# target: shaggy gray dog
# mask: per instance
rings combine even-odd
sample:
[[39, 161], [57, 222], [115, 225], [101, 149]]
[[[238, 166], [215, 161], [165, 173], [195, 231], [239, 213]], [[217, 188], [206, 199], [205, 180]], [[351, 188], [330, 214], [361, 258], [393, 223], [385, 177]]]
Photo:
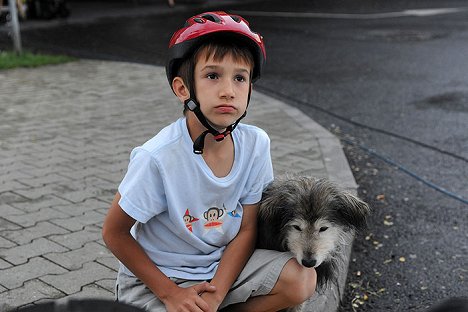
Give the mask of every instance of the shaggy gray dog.
[[[317, 274], [317, 292], [321, 292], [332, 283], [337, 284], [338, 273], [347, 270], [346, 256], [343, 251], [343, 246], [349, 245], [355, 233], [366, 227], [366, 219], [370, 212], [370, 208], [366, 203], [349, 193], [340, 189], [332, 183], [324, 179], [315, 179], [307, 177], [283, 177], [272, 183], [264, 192], [260, 207], [258, 219], [258, 233], [257, 248], [271, 249], [281, 251], [290, 251], [294, 254], [297, 261], [306, 267], [315, 267]], [[289, 311], [301, 311], [300, 306]]]

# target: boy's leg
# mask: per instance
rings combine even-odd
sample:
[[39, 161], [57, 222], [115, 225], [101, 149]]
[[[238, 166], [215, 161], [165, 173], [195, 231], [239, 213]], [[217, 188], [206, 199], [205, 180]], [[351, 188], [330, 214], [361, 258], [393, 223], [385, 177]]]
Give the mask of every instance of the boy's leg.
[[294, 259], [290, 259], [284, 267], [277, 282], [269, 294], [260, 296], [252, 297], [245, 302], [229, 306], [223, 310], [227, 312], [234, 311], [265, 312], [275, 312], [290, 307], [296, 306], [301, 304], [311, 297], [315, 293], [316, 277], [315, 269], [306, 268], [301, 265]]
[[316, 278], [315, 270], [306, 268], [299, 264], [293, 257], [292, 253], [284, 253], [268, 250], [256, 250], [249, 261], [223, 303], [221, 307], [227, 307], [221, 311], [277, 311], [292, 306], [298, 305], [312, 296], [315, 290]]
[[[116, 301], [123, 302], [138, 307], [142, 308], [146, 311], [151, 312], [166, 312], [165, 306], [149, 289], [142, 281], [135, 277], [127, 275], [119, 270], [117, 278], [116, 293]], [[174, 277], [173, 281], [181, 287], [189, 287], [205, 282], [193, 280], [191, 281], [187, 280], [175, 279]]]
[[164, 305], [146, 286], [142, 281], [135, 277], [126, 275], [126, 274], [119, 271], [117, 279], [116, 293], [116, 297], [117, 301], [122, 302], [138, 307], [145, 309], [146, 311], [157, 312], [165, 312], [166, 310]]

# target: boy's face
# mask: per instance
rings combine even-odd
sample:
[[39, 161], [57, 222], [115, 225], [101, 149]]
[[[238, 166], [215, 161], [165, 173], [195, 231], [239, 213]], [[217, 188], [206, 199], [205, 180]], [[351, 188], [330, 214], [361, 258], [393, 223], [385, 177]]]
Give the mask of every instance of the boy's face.
[[221, 61], [215, 61], [212, 56], [206, 59], [206, 52], [201, 51], [195, 66], [194, 78], [195, 80], [195, 90], [202, 112], [209, 121], [219, 130], [223, 130], [240, 118], [245, 111], [247, 106], [250, 83], [250, 79], [251, 65], [242, 61], [235, 61], [232, 55], [228, 53]]

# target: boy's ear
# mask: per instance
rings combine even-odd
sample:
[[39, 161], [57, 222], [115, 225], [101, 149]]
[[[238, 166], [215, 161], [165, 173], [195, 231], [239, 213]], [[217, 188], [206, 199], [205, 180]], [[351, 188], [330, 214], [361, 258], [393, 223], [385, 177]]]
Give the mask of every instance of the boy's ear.
[[172, 82], [172, 88], [177, 97], [183, 102], [188, 99], [190, 98], [190, 94], [189, 90], [181, 77], [175, 77]]

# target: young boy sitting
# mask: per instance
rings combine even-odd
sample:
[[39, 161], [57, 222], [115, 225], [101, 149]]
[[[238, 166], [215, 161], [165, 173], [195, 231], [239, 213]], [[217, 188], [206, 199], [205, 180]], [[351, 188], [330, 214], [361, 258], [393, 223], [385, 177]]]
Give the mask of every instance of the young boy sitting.
[[253, 82], [259, 77], [266, 56], [262, 37], [251, 31], [247, 22], [243, 18], [220, 12], [208, 12], [190, 18], [184, 27], [174, 34], [169, 44], [169, 60], [166, 67], [169, 82], [174, 93], [184, 105], [184, 116], [165, 128], [153, 138], [132, 151], [127, 172], [111, 205], [103, 227], [103, 237], [106, 244], [119, 260], [121, 264], [117, 279], [116, 296], [118, 300], [141, 307], [149, 311], [217, 311], [221, 309], [236, 311], [276, 311], [302, 303], [314, 293], [316, 279], [315, 270], [302, 267], [291, 254], [267, 250], [255, 250], [257, 212], [263, 189], [273, 180], [269, 137], [260, 128], [238, 123], [246, 114]]

